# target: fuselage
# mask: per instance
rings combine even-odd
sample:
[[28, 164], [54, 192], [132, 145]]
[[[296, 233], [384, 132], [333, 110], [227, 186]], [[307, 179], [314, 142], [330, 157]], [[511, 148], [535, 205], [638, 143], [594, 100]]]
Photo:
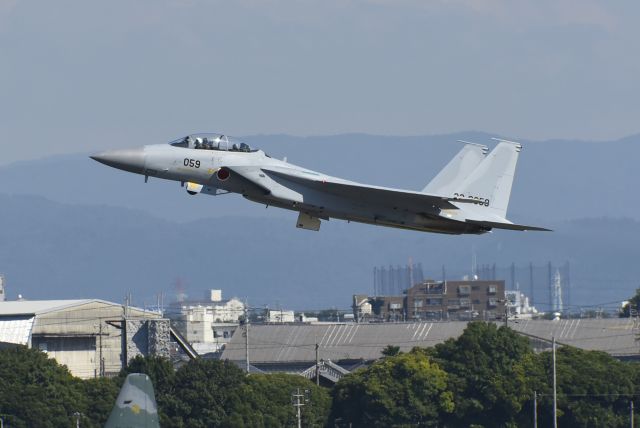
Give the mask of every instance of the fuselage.
[[190, 193], [216, 194], [221, 191], [240, 194], [250, 201], [270, 206], [301, 212], [318, 219], [333, 218], [376, 225], [448, 234], [481, 234], [491, 229], [443, 218], [436, 207], [414, 212], [396, 207], [384, 200], [374, 201], [335, 194], [307, 187], [295, 180], [279, 177], [264, 173], [263, 168], [280, 171], [287, 176], [357, 185], [357, 183], [330, 176], [270, 157], [260, 150], [207, 150], [161, 144], [122, 151], [113, 151], [91, 157], [110, 166], [141, 175], [180, 182], [199, 189]]

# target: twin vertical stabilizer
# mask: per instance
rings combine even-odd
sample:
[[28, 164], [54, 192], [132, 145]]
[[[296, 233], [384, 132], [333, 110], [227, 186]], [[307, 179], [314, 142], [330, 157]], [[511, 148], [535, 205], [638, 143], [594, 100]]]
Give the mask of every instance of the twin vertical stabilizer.
[[453, 198], [459, 208], [456, 219], [489, 228], [500, 228], [518, 230], [549, 230], [543, 228], [528, 226], [516, 225], [507, 220], [506, 216], [518, 159], [522, 147], [519, 143], [500, 139], [496, 139], [500, 143], [487, 155], [487, 147], [467, 144], [427, 186], [422, 192]]

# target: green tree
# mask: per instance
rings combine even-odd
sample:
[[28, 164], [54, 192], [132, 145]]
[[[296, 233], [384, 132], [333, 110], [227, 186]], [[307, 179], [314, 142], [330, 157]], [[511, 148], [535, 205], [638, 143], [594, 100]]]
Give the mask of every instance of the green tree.
[[75, 420], [73, 416], [74, 412], [86, 413], [86, 400], [82, 393], [82, 385], [80, 380], [72, 376], [66, 367], [58, 364], [55, 360], [48, 358], [46, 354], [39, 351], [20, 346], [15, 348], [7, 349], [0, 351], [0, 412], [5, 420], [5, 424], [15, 427], [50, 427], [71, 426]]
[[456, 411], [445, 420], [451, 425], [462, 426], [476, 425], [497, 427], [504, 426], [517, 426], [523, 423], [521, 412], [523, 408], [531, 399], [532, 390], [528, 372], [536, 369], [537, 361], [528, 340], [506, 327], [497, 327], [494, 323], [471, 322], [459, 338], [451, 339], [429, 351], [448, 374], [450, 387], [455, 394]]
[[[628, 407], [636, 388], [638, 377], [638, 365], [619, 361], [602, 352], [581, 350], [576, 348], [563, 346], [557, 349], [556, 364], [559, 426], [597, 427], [629, 427]], [[540, 402], [539, 408], [540, 420], [550, 421], [552, 417], [552, 390], [547, 388], [546, 393]], [[543, 352], [540, 357], [547, 386], [552, 383], [552, 352]]]
[[364, 369], [359, 370], [346, 376], [337, 383], [333, 391], [333, 405], [330, 420], [346, 426], [351, 425], [357, 427], [382, 427], [402, 425], [439, 426], [442, 421], [441, 415], [454, 411], [453, 394], [447, 388], [447, 375], [423, 350], [415, 349], [410, 352], [385, 358]]
[[149, 376], [153, 384], [159, 415], [161, 426], [171, 426], [173, 422], [172, 418], [169, 416], [169, 412], [177, 413], [180, 406], [177, 402], [175, 394], [175, 378], [176, 374], [173, 365], [169, 359], [157, 356], [150, 356], [144, 357], [139, 355], [129, 361], [128, 366], [122, 370], [116, 382], [119, 389], [127, 375], [131, 373], [143, 373]]
[[248, 376], [234, 364], [226, 361], [208, 360], [201, 359], [190, 361], [175, 372], [169, 360], [156, 357], [138, 357], [131, 360], [128, 367], [122, 372], [118, 381], [120, 385], [127, 374], [136, 372], [148, 374], [153, 382], [162, 426], [183, 427], [242, 427], [246, 426], [259, 427], [279, 427], [295, 424], [295, 412], [291, 402], [291, 392], [297, 388], [310, 391], [310, 401], [303, 409], [303, 419], [306, 423], [321, 427], [325, 424], [330, 406], [330, 398], [328, 392], [299, 376], [282, 374]]
[[301, 376], [279, 373], [281, 374], [253, 374], [247, 377], [247, 383], [243, 394], [246, 398], [235, 413], [242, 416], [242, 423], [238, 426], [246, 426], [272, 428], [287, 426], [296, 426], [296, 411], [292, 403], [292, 392], [300, 390], [302, 394], [307, 390], [309, 401], [301, 408], [303, 426], [326, 426], [331, 401], [329, 393], [325, 388], [319, 387]]
[[183, 426], [196, 428], [230, 426], [236, 426], [237, 419], [234, 410], [240, 407], [244, 398], [241, 394], [246, 381], [244, 372], [231, 362], [215, 360], [196, 359], [181, 367], [176, 371], [174, 383], [173, 398], [164, 410], [167, 416], [168, 426], [179, 427]]
[[399, 354], [400, 352], [400, 346], [388, 345], [380, 352], [384, 356], [395, 356]]
[[106, 378], [96, 378], [82, 381], [81, 385], [81, 391], [86, 403], [81, 426], [86, 427], [90, 426], [101, 427], [105, 424], [114, 405], [119, 392], [118, 383], [112, 379]]

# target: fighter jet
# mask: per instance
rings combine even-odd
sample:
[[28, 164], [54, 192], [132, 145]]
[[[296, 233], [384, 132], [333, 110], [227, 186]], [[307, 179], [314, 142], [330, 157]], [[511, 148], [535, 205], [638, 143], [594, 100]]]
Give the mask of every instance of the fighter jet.
[[191, 134], [167, 144], [148, 145], [140, 148], [107, 151], [90, 157], [95, 160], [112, 167], [145, 176], [145, 181], [152, 177], [180, 182], [191, 195], [203, 194], [214, 195], [236, 193], [253, 202], [299, 212], [296, 227], [316, 231], [320, 229], [321, 221], [332, 218], [383, 226], [447, 234], [481, 234], [497, 229], [545, 231], [550, 229], [511, 223], [506, 217], [517, 161], [522, 147], [519, 143], [500, 139], [491, 153], [485, 145], [466, 142], [460, 151], [421, 192], [363, 184], [327, 175], [277, 159], [235, 138], [220, 134]]

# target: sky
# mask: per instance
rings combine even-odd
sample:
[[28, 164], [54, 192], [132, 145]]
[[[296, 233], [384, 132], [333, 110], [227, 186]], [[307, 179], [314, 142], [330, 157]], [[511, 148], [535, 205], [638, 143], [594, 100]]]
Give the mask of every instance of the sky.
[[640, 28], [637, 24], [640, 2], [629, 0], [607, 2], [592, 0], [237, 0], [40, 1], [0, 0], [0, 165], [63, 153], [92, 152], [104, 149], [165, 142], [195, 131], [218, 131], [237, 136], [267, 134], [320, 135], [359, 133], [386, 135], [428, 135], [462, 131], [483, 131], [518, 139], [540, 140], [557, 139], [612, 140], [640, 132]]

